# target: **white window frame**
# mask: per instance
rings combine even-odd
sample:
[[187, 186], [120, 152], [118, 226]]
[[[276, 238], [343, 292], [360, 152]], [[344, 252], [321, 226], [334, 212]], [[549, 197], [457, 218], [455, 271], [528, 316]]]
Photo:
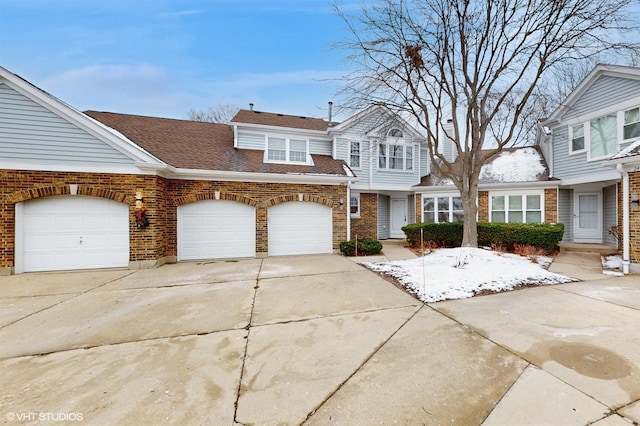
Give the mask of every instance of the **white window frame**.
[[[585, 122], [574, 125], [569, 125], [569, 134], [568, 139], [569, 155], [571, 155], [579, 153], [583, 153], [587, 151], [587, 145], [586, 130], [585, 132], [586, 127]], [[573, 150], [573, 144], [574, 136], [573, 138], [574, 128], [581, 126], [583, 130], [583, 148], [579, 150]]]
[[[307, 165], [313, 165], [309, 151], [309, 139], [301, 137], [291, 137], [280, 135], [271, 134], [265, 136], [265, 144], [264, 157], [263, 161], [266, 163], [288, 164]], [[285, 139], [285, 160], [274, 160], [269, 158], [269, 143], [270, 139]], [[305, 143], [305, 161], [299, 161], [291, 160], [291, 141], [299, 141]]]
[[[398, 143], [393, 143], [385, 142], [379, 144], [377, 154], [377, 166], [378, 170], [388, 171], [393, 172], [405, 172], [412, 173], [414, 172], [415, 152], [415, 148], [413, 144]], [[390, 160], [390, 146], [397, 146], [402, 147], [402, 168], [389, 168]], [[383, 147], [385, 154], [385, 166], [383, 167], [380, 166], [380, 152]], [[410, 168], [407, 168], [407, 149], [410, 149], [411, 153], [411, 157]], [[399, 158], [398, 156], [393, 158]]]
[[[424, 199], [429, 198], [434, 199], [434, 221], [429, 223], [445, 223], [453, 221], [453, 198], [461, 198], [461, 195], [458, 193], [438, 193], [434, 194], [422, 194], [421, 199], [421, 222], [425, 222]], [[438, 198], [448, 198], [448, 220], [445, 222], [439, 222]], [[464, 210], [463, 213], [463, 218], [464, 216]]]
[[493, 197], [500, 196], [505, 197], [504, 210], [499, 210], [504, 213], [505, 218], [505, 222], [495, 222], [498, 223], [509, 223], [509, 197], [521, 197], [522, 201], [522, 215], [524, 222], [515, 222], [518, 223], [539, 223], [537, 222], [526, 222], [527, 212], [537, 212], [537, 209], [528, 209], [527, 202], [527, 196], [536, 195], [540, 197], [540, 203], [541, 223], [545, 223], [545, 197], [544, 190], [528, 190], [524, 191], [515, 192], [511, 191], [490, 191], [488, 195], [489, 197], [489, 221], [493, 223], [494, 221]]
[[[349, 152], [348, 150], [349, 159], [348, 163], [351, 168], [354, 169], [361, 169], [362, 167], [362, 149], [363, 145], [361, 141], [350, 141], [349, 144]], [[356, 156], [355, 154], [354, 156], [352, 149], [355, 144], [358, 144], [358, 152], [357, 156], [358, 160], [358, 164], [359, 165], [355, 166], [351, 164], [352, 160], [352, 158]]]
[[[638, 106], [627, 108], [620, 112], [619, 123], [619, 127], [620, 127], [618, 131], [621, 136], [621, 140], [625, 143], [640, 139], [636, 136], [629, 138], [625, 138], [624, 132], [624, 128], [627, 124], [625, 122], [625, 117], [626, 113], [636, 109], [640, 110], [640, 104]], [[629, 124], [636, 124], [640, 123], [640, 118], [639, 121], [634, 122]]]
[[360, 218], [361, 216], [361, 198], [359, 193], [357, 193], [351, 192], [349, 203], [349, 209], [351, 210], [352, 206], [353, 208], [352, 201], [355, 199], [357, 203], [357, 212], [351, 212], [350, 214], [352, 218]]

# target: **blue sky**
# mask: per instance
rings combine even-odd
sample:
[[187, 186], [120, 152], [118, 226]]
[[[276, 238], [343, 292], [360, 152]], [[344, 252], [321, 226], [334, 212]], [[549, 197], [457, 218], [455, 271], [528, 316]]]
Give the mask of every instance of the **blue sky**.
[[[96, 110], [177, 118], [184, 118], [190, 108], [202, 109], [222, 103], [232, 103], [246, 109], [251, 101], [258, 110], [326, 118], [328, 101], [335, 100], [339, 83], [333, 80], [347, 73], [350, 66], [343, 59], [343, 53], [333, 49], [331, 44], [345, 37], [345, 28], [340, 18], [333, 13], [328, 0], [40, 0], [0, 0], [0, 65], [80, 110]], [[362, 1], [339, 0], [340, 6], [347, 10], [357, 9]]]

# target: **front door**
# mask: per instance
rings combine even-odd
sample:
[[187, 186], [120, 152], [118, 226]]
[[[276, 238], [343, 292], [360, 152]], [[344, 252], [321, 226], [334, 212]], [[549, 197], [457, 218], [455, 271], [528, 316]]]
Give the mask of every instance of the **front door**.
[[407, 201], [403, 199], [391, 199], [391, 220], [390, 238], [404, 238], [405, 235], [401, 228], [407, 224]]
[[602, 205], [600, 192], [576, 192], [574, 200], [574, 241], [588, 243], [602, 243]]

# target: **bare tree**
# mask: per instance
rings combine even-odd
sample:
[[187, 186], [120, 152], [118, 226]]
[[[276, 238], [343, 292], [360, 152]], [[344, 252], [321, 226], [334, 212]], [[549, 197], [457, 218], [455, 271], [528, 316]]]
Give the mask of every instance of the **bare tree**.
[[241, 108], [233, 104], [218, 104], [215, 108], [209, 107], [207, 111], [202, 110], [190, 109], [187, 114], [187, 119], [194, 121], [198, 121], [214, 123], [228, 123]]
[[[372, 104], [383, 104], [401, 114], [408, 115], [425, 129], [432, 166], [437, 172], [451, 179], [461, 194], [464, 211], [463, 246], [477, 246], [477, 229], [476, 225], [478, 180], [482, 166], [501, 152], [503, 148], [521, 139], [527, 128], [520, 123], [524, 116], [532, 114], [529, 101], [540, 83], [549, 72], [564, 63], [577, 62], [611, 49], [638, 49], [639, 45], [626, 42], [620, 35], [635, 30], [629, 7], [635, 0], [380, 0], [373, 6], [363, 6], [358, 15], [349, 15], [333, 6], [349, 28], [350, 37], [336, 46], [349, 51], [348, 58], [358, 69], [345, 77], [343, 93], [349, 108], [362, 108]], [[453, 121], [453, 141], [457, 155], [455, 162], [448, 161], [441, 153], [444, 132], [443, 123], [450, 117]], [[639, 40], [637, 35], [626, 40]]]

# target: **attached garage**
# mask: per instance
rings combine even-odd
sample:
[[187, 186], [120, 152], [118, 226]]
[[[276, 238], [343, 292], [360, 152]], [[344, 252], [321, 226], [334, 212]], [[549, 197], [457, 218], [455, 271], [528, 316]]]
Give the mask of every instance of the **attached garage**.
[[312, 254], [332, 253], [333, 249], [333, 233], [332, 208], [321, 204], [309, 202], [287, 202], [273, 206], [268, 209], [268, 256]]
[[16, 273], [27, 272], [69, 270], [101, 268], [128, 267], [129, 259], [129, 210], [126, 204], [102, 198], [79, 196], [60, 196], [37, 199], [16, 204]]
[[179, 206], [177, 210], [177, 236], [178, 260], [193, 260], [231, 258], [255, 257], [256, 243], [256, 221], [255, 208], [243, 203], [224, 200], [204, 200]]

